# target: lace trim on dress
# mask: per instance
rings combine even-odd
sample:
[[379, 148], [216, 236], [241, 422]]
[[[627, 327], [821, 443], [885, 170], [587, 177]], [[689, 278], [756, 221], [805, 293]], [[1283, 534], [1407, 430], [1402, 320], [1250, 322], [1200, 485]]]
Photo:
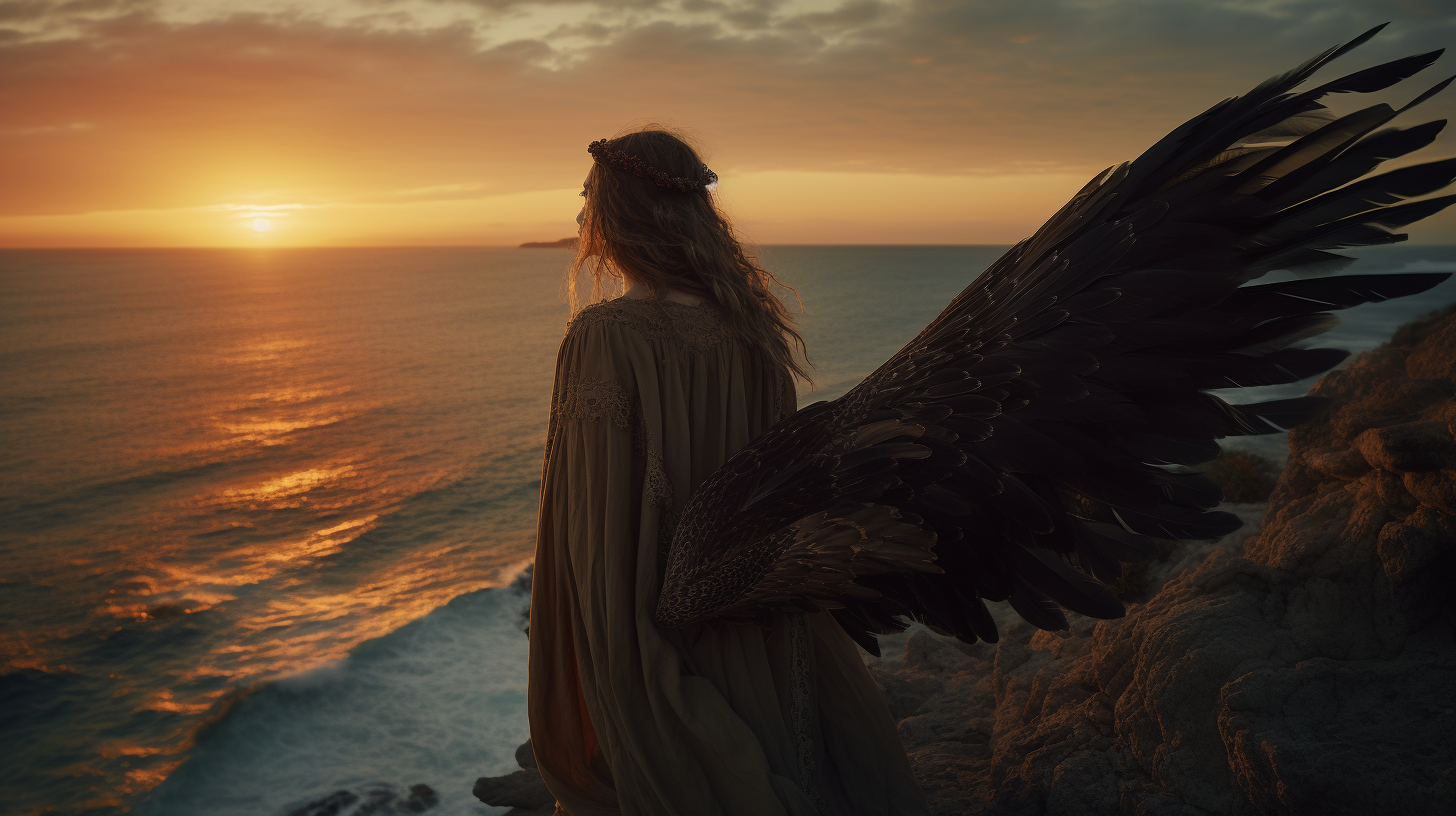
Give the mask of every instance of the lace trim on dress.
[[642, 456], [646, 464], [643, 489], [646, 496], [653, 505], [664, 510], [670, 507], [673, 501], [673, 493], [671, 483], [666, 475], [665, 464], [662, 456], [651, 442], [644, 418], [639, 411], [637, 425], [634, 435], [634, 442], [637, 453]]
[[809, 663], [809, 642], [808, 623], [804, 613], [786, 615], [789, 641], [790, 725], [795, 751], [796, 767], [800, 787], [820, 814], [826, 814], [826, 805], [819, 794], [815, 780], [815, 765], [813, 731], [814, 727], [814, 698]]
[[728, 339], [728, 332], [718, 309], [710, 304], [692, 305], [671, 301], [655, 301], [644, 299], [620, 297], [615, 299], [594, 304], [583, 309], [572, 319], [570, 326], [587, 325], [605, 321], [620, 322], [636, 330], [649, 340], [675, 339], [680, 341], [695, 353], [705, 353]]
[[778, 385], [778, 396], [776, 401], [780, 412], [780, 418], [787, 417], [797, 412], [797, 395], [794, 381], [791, 376], [786, 373], [780, 379]]
[[632, 418], [635, 414], [633, 401], [624, 388], [614, 382], [598, 380], [572, 372], [567, 379], [557, 412], [562, 416], [583, 421], [595, 421], [606, 416], [622, 429], [628, 430], [633, 428]]
[[605, 416], [621, 429], [633, 431], [635, 452], [644, 459], [645, 466], [643, 493], [652, 505], [664, 510], [672, 505], [673, 493], [662, 456], [651, 443], [642, 413], [634, 400], [623, 387], [614, 382], [594, 379], [572, 372], [568, 377], [556, 411], [558, 416], [581, 421], [597, 421]]

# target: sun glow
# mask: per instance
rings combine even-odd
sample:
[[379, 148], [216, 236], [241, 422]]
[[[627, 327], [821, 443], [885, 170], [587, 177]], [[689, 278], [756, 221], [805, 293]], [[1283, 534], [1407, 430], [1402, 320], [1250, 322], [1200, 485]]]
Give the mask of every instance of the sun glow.
[[[307, 202], [287, 199], [238, 203], [263, 197], [263, 193], [246, 191], [229, 196], [233, 202], [178, 208], [35, 216], [0, 216], [0, 246], [84, 244], [77, 235], [98, 246], [228, 246], [513, 245], [572, 233], [579, 204], [579, 186], [473, 197], [396, 201], [382, 195]], [[759, 243], [1011, 243], [1026, 235], [1080, 189], [1092, 172], [962, 176], [905, 173], [770, 171], [736, 173], [725, 169], [718, 195], [748, 237]], [[996, 202], [989, 212], [984, 202]]]

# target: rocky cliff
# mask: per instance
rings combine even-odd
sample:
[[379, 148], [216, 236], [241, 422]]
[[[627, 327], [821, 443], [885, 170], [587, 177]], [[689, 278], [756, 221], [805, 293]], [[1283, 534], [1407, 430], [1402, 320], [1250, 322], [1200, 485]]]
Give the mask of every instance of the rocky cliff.
[[[1456, 812], [1456, 614], [1452, 585], [1456, 562], [1456, 313], [1406, 326], [1390, 343], [1326, 377], [1313, 391], [1332, 400], [1326, 413], [1290, 433], [1290, 458], [1267, 505], [1230, 505], [1250, 523], [1224, 542], [1180, 546], [1151, 570], [1142, 586], [1148, 597], [1115, 622], [1074, 618], [1070, 632], [1040, 632], [1004, 614], [1001, 644], [968, 646], [917, 628], [883, 644], [886, 657], [869, 662], [900, 724], [900, 734], [938, 814], [1351, 814]], [[537, 773], [524, 771], [477, 786], [483, 800], [550, 813]]]
[[940, 814], [1366, 814], [1456, 812], [1456, 640], [1453, 636], [1452, 578], [1456, 576], [1456, 314], [1409, 325], [1387, 345], [1326, 376], [1313, 392], [1331, 399], [1329, 411], [1290, 434], [1290, 459], [1273, 492], [1260, 531], [1203, 552], [1182, 553], [1187, 568], [1117, 622], [1075, 621], [1071, 632], [1049, 633], [1013, 625], [999, 646], [964, 646], [921, 631], [908, 634], [901, 657], [871, 664], [899, 718], [902, 738]]

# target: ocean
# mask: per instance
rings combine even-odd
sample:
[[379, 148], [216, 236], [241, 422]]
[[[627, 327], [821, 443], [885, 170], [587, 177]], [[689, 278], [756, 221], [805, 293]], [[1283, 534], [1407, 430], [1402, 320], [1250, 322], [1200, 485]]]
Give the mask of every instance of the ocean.
[[[567, 251], [498, 248], [0, 251], [0, 684], [0, 813], [285, 816], [335, 793], [402, 801], [414, 784], [430, 786], [440, 815], [496, 813], [471, 797], [474, 778], [514, 770], [513, 749], [526, 738], [523, 571], [530, 561], [541, 452], [555, 352], [568, 313], [559, 295]], [[799, 293], [818, 390], [800, 394], [803, 403], [838, 396], [905, 342], [1004, 248], [967, 246], [885, 247], [770, 246], [762, 258]], [[1362, 351], [1382, 343], [1399, 324], [1456, 299], [1456, 280], [1420, 297], [1352, 309], [1320, 344]], [[1363, 252], [1353, 271], [1456, 270], [1456, 247], [1396, 246]], [[1282, 459], [1282, 436], [1229, 443]], [[1258, 390], [1261, 398], [1303, 393], [1307, 383]]]

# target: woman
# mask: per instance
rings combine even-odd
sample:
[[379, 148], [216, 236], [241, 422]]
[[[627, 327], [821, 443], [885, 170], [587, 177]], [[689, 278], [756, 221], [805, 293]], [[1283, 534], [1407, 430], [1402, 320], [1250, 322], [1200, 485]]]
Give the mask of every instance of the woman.
[[681, 138], [654, 127], [590, 145], [595, 162], [585, 182], [580, 248], [570, 282], [592, 258], [595, 296], [605, 275], [622, 280], [626, 295], [583, 308], [571, 322], [559, 354], [543, 475], [531, 614], [529, 704], [532, 740], [538, 765], [562, 812], [575, 816], [624, 813], [648, 816], [909, 815], [927, 810], [886, 706], [849, 637], [825, 614], [786, 614], [767, 626], [711, 624], [684, 631], [660, 630], [651, 619], [675, 515], [696, 486], [735, 451], [796, 407], [792, 374], [802, 374], [793, 351], [803, 343], [769, 286], [774, 277], [748, 259], [710, 195], [716, 177]]

